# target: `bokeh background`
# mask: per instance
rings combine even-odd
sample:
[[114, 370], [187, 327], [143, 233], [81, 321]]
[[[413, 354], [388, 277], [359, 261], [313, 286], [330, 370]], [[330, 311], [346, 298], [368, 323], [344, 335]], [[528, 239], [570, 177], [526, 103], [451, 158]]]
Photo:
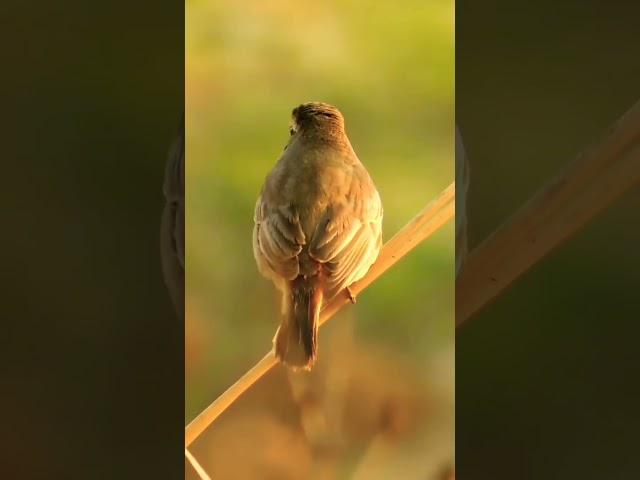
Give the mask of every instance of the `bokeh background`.
[[[384, 239], [388, 239], [453, 180], [454, 68], [454, 6], [452, 0], [409, 1], [400, 5], [359, 1], [186, 1], [186, 243], [185, 423], [191, 420], [268, 351], [279, 320], [279, 299], [272, 284], [258, 274], [251, 251], [252, 211], [264, 179], [286, 144], [291, 110], [302, 102], [317, 100], [333, 103], [342, 110], [352, 144], [378, 186], [385, 208]], [[320, 333], [319, 362], [311, 374], [292, 375], [279, 365], [245, 394], [194, 443], [191, 450], [214, 479], [444, 478], [454, 462], [454, 332], [453, 328], [454, 252], [453, 221], [361, 295], [358, 302], [327, 324]]]
[[[456, 341], [456, 454], [459, 479], [624, 479], [637, 477], [640, 465], [637, 453], [640, 353], [637, 340], [640, 333], [638, 289], [640, 285], [640, 191], [631, 191], [517, 281], [506, 293], [458, 330]], [[470, 248], [474, 247], [530, 198], [544, 184], [587, 147], [598, 142], [612, 124], [640, 98], [640, 71], [638, 64], [640, 2], [494, 0], [486, 2], [456, 0], [456, 120], [462, 132], [471, 168], [469, 203]]]

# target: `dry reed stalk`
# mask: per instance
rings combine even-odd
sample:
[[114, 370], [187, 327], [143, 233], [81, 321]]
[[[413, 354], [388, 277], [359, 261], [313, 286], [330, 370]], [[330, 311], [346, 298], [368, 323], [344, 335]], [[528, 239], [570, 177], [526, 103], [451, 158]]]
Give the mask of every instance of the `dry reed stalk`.
[[188, 450], [189, 449], [185, 448], [185, 455], [189, 462], [200, 478], [202, 480], [211, 480], [211, 477], [207, 474], [199, 463]]
[[522, 274], [626, 191], [640, 183], [640, 102], [638, 102], [612, 127], [604, 140], [594, 148], [589, 149], [568, 166], [563, 172], [545, 186], [523, 207], [473, 251], [466, 260], [456, 282], [456, 327], [461, 325], [503, 291]]
[[[349, 287], [352, 294], [356, 296], [360, 293], [420, 243], [424, 241], [454, 216], [455, 183], [451, 183], [436, 199], [431, 202], [390, 240], [383, 247], [377, 260], [364, 277]], [[225, 410], [246, 390], [273, 367], [277, 362], [273, 350], [268, 353], [254, 366], [187, 425], [185, 429], [185, 446], [187, 447]], [[319, 325], [323, 324], [349, 302], [347, 295], [338, 295], [325, 305], [320, 315]]]

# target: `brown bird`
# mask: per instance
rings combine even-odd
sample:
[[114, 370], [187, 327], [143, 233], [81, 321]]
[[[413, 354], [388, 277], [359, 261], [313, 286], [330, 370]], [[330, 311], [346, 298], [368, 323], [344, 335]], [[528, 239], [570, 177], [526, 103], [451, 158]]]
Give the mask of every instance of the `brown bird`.
[[282, 155], [266, 179], [255, 207], [253, 237], [254, 254], [260, 273], [272, 280], [283, 295], [283, 318], [274, 340], [275, 354], [280, 361], [294, 368], [310, 369], [316, 359], [318, 319], [322, 304], [341, 292], [355, 301], [347, 287], [362, 277], [377, 258], [382, 242], [382, 222], [383, 210], [380, 197], [367, 171], [356, 155], [345, 132], [344, 119], [339, 110], [331, 105], [313, 102], [301, 105], [293, 110], [289, 141]]
[[456, 185], [455, 208], [455, 250], [456, 276], [458, 275], [467, 258], [468, 252], [468, 231], [467, 200], [470, 181], [470, 168], [463, 144], [461, 135], [456, 125], [455, 140], [455, 181]]
[[173, 143], [166, 163], [163, 190], [165, 198], [165, 205], [161, 220], [161, 258], [163, 275], [177, 314], [180, 319], [184, 320], [184, 300], [185, 254], [185, 216], [184, 205], [185, 183], [185, 143], [184, 114], [181, 121], [179, 134]]

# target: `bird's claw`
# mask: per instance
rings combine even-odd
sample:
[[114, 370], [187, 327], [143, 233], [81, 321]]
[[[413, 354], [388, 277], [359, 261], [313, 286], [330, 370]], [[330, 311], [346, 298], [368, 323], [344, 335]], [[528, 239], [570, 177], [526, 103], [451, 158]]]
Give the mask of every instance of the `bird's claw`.
[[355, 304], [356, 302], [356, 298], [351, 291], [349, 287], [346, 287], [345, 289], [347, 297], [352, 304]]

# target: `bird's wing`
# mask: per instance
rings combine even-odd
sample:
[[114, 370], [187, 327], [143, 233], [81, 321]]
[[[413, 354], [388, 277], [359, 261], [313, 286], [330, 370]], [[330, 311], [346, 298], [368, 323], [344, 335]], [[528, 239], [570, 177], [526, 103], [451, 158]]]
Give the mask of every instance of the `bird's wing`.
[[262, 274], [275, 280], [293, 280], [299, 273], [298, 257], [305, 243], [305, 238], [298, 215], [290, 205], [272, 205], [265, 202], [262, 196], [257, 200], [254, 216], [253, 245], [255, 258]]
[[328, 209], [324, 219], [318, 225], [309, 244], [309, 256], [318, 262], [324, 265], [329, 275], [325, 280], [327, 288], [327, 298], [334, 295], [364, 275], [376, 259], [380, 249], [382, 241], [381, 235], [383, 210], [379, 195], [371, 181], [367, 177], [366, 188], [358, 188], [359, 194], [348, 196], [346, 202], [337, 207]]

